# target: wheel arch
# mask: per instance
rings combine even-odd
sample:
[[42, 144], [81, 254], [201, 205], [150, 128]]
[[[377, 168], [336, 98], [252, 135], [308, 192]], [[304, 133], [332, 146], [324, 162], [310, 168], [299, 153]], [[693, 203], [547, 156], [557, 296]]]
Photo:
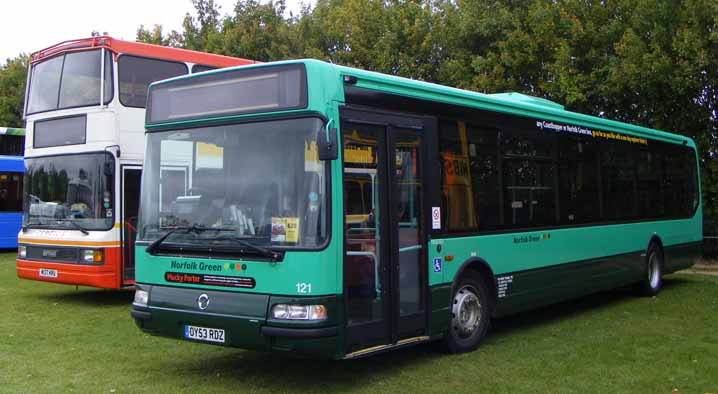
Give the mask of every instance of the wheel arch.
[[489, 264], [483, 259], [479, 257], [472, 257], [462, 263], [459, 267], [454, 275], [452, 282], [452, 294], [456, 291], [458, 284], [464, 274], [471, 272], [478, 274], [488, 286], [490, 291], [491, 305], [491, 314], [495, 312], [497, 300], [496, 285], [495, 275]]
[[650, 247], [652, 244], [656, 244], [658, 246], [660, 254], [661, 259], [661, 263], [664, 267], [665, 265], [665, 257], [664, 246], [661, 237], [656, 233], [654, 233], [650, 238], [647, 244], [646, 243], [645, 253], [645, 257], [647, 260], [648, 256], [648, 251]]

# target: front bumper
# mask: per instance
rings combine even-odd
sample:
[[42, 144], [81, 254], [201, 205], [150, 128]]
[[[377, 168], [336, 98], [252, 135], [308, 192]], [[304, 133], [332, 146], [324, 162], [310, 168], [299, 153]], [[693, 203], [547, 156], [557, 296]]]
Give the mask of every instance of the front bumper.
[[[166, 337], [184, 339], [184, 326], [189, 325], [225, 330], [225, 346], [249, 349], [289, 352], [326, 358], [340, 358], [339, 335], [337, 327], [337, 296], [299, 298], [246, 293], [160, 286], [137, 285], [138, 288], [150, 292], [148, 306], [133, 305], [130, 314], [140, 329], [149, 334]], [[320, 303], [328, 307], [328, 319], [321, 322], [290, 322], [267, 319], [268, 312], [273, 304], [291, 302]], [[200, 310], [197, 300], [201, 294], [207, 295], [210, 301], [205, 310]]]

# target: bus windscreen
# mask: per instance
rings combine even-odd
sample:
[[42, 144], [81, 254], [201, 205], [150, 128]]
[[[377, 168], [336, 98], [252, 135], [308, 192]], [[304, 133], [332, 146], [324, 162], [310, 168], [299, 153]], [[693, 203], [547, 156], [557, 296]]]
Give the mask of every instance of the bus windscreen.
[[262, 112], [288, 110], [305, 108], [307, 104], [306, 81], [306, 73], [302, 65], [285, 65], [281, 66], [222, 71], [189, 79], [182, 79], [161, 84], [151, 87], [147, 113], [147, 124], [153, 124]]

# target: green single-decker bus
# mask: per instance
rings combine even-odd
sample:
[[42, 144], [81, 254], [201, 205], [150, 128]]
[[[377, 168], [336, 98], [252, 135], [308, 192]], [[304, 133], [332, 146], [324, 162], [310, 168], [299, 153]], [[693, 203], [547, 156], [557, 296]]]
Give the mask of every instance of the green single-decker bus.
[[646, 296], [659, 292], [663, 276], [691, 265], [701, 252], [702, 212], [696, 144], [688, 137], [567, 111], [558, 103], [517, 93], [483, 94], [336, 65], [315, 60], [294, 60], [221, 69], [159, 81], [149, 87], [146, 117], [146, 146], [136, 251], [136, 292], [130, 315], [146, 333], [219, 345], [341, 359], [355, 358], [430, 341], [441, 341], [449, 352], [473, 351], [487, 333], [491, 319], [609, 289], [630, 286]]

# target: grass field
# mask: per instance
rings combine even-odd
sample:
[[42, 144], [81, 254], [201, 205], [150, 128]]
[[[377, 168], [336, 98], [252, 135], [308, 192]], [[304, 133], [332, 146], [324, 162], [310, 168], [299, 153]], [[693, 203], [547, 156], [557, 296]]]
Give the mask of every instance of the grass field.
[[132, 294], [18, 280], [14, 271], [14, 254], [1, 254], [0, 267], [0, 392], [47, 393], [83, 392], [94, 393], [306, 393], [323, 392], [402, 393], [718, 393], [718, 276], [679, 275], [666, 278], [664, 290], [656, 298], [637, 298], [624, 290], [608, 292], [497, 321], [485, 343], [474, 353], [451, 356], [434, 351], [432, 346], [422, 346], [355, 361], [328, 361], [286, 358], [281, 356], [151, 337], [141, 333], [128, 315]]

